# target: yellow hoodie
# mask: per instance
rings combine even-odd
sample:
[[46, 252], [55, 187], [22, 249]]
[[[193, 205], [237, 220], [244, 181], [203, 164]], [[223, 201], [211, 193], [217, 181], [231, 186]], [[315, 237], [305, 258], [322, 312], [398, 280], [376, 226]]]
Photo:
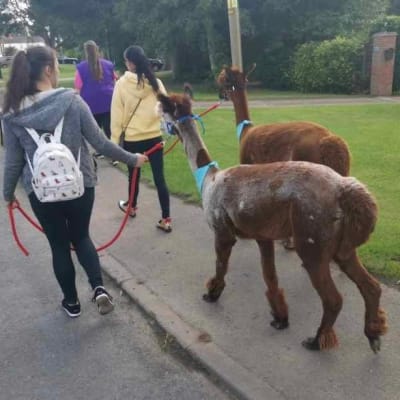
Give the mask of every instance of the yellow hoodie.
[[[127, 71], [116, 83], [113, 94], [111, 108], [111, 139], [114, 143], [119, 144], [122, 131], [125, 130], [125, 141], [139, 141], [154, 138], [161, 135], [160, 126], [160, 118], [156, 112], [156, 107], [157, 99], [152, 87], [146, 78], [144, 86], [138, 86], [137, 74]], [[165, 87], [161, 81], [157, 79], [160, 91], [166, 95]], [[132, 117], [133, 110], [138, 106], [135, 112]], [[140, 99], [142, 102], [138, 105]]]

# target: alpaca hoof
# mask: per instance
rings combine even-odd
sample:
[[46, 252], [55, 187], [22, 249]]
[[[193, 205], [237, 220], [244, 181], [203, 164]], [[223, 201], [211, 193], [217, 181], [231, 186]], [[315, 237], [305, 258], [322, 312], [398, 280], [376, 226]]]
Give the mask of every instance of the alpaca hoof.
[[294, 250], [295, 248], [295, 246], [294, 241], [292, 237], [290, 237], [285, 239], [281, 242], [283, 246], [286, 250]]
[[206, 286], [208, 291], [207, 293], [203, 295], [203, 300], [210, 303], [215, 302], [218, 300], [222, 293], [225, 287], [225, 283], [223, 280], [222, 282], [218, 281], [214, 278], [209, 280]]
[[310, 337], [302, 342], [303, 347], [304, 347], [309, 350], [316, 351], [317, 351], [321, 350], [319, 342], [318, 337]]
[[288, 318], [279, 318], [275, 316], [274, 315], [274, 319], [270, 322], [270, 326], [271, 326], [278, 330], [282, 330], [288, 328], [289, 325]]
[[368, 338], [371, 350], [376, 354], [380, 351], [381, 343], [381, 341], [379, 337], [375, 338]]
[[203, 295], [203, 300], [209, 303], [213, 303], [217, 301], [219, 298], [221, 293], [217, 294], [210, 292], [212, 293], [207, 293]]

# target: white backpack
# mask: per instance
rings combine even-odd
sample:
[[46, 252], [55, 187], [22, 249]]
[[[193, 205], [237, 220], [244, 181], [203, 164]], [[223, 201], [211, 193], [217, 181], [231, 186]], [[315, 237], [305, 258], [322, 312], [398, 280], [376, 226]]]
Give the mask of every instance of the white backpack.
[[83, 175], [80, 169], [80, 150], [77, 161], [68, 147], [61, 143], [61, 136], [64, 118], [62, 118], [55, 129], [54, 134], [49, 133], [45, 133], [39, 136], [35, 129], [25, 128], [32, 138], [36, 143], [38, 147], [33, 156], [33, 166], [30, 161], [28, 155], [26, 155], [27, 161], [32, 174], [32, 184], [34, 192], [40, 202], [55, 202], [76, 199], [83, 195], [84, 189]]

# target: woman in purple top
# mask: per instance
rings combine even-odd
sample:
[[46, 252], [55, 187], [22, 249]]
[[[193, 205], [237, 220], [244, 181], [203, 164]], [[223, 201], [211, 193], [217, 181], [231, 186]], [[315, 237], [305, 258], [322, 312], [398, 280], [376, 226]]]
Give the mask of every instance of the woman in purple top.
[[[89, 39], [84, 45], [86, 60], [78, 64], [75, 76], [75, 89], [79, 91], [81, 96], [89, 106], [92, 113], [100, 128], [101, 128], [109, 139], [111, 135], [110, 126], [110, 112], [112, 96], [115, 82], [117, 77], [114, 70], [114, 66], [112, 62], [102, 58], [100, 56], [97, 44], [93, 41]], [[101, 154], [96, 153], [95, 156], [99, 158], [104, 158]], [[112, 161], [113, 165], [117, 165], [118, 161]]]

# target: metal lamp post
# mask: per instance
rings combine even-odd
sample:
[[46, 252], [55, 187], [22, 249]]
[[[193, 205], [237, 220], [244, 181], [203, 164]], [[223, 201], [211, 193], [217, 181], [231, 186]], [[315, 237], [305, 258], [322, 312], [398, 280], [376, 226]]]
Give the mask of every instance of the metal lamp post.
[[238, 0], [227, 0], [228, 12], [229, 23], [231, 52], [232, 64], [238, 67], [242, 72], [243, 68], [242, 58], [241, 37], [240, 24], [239, 15]]

